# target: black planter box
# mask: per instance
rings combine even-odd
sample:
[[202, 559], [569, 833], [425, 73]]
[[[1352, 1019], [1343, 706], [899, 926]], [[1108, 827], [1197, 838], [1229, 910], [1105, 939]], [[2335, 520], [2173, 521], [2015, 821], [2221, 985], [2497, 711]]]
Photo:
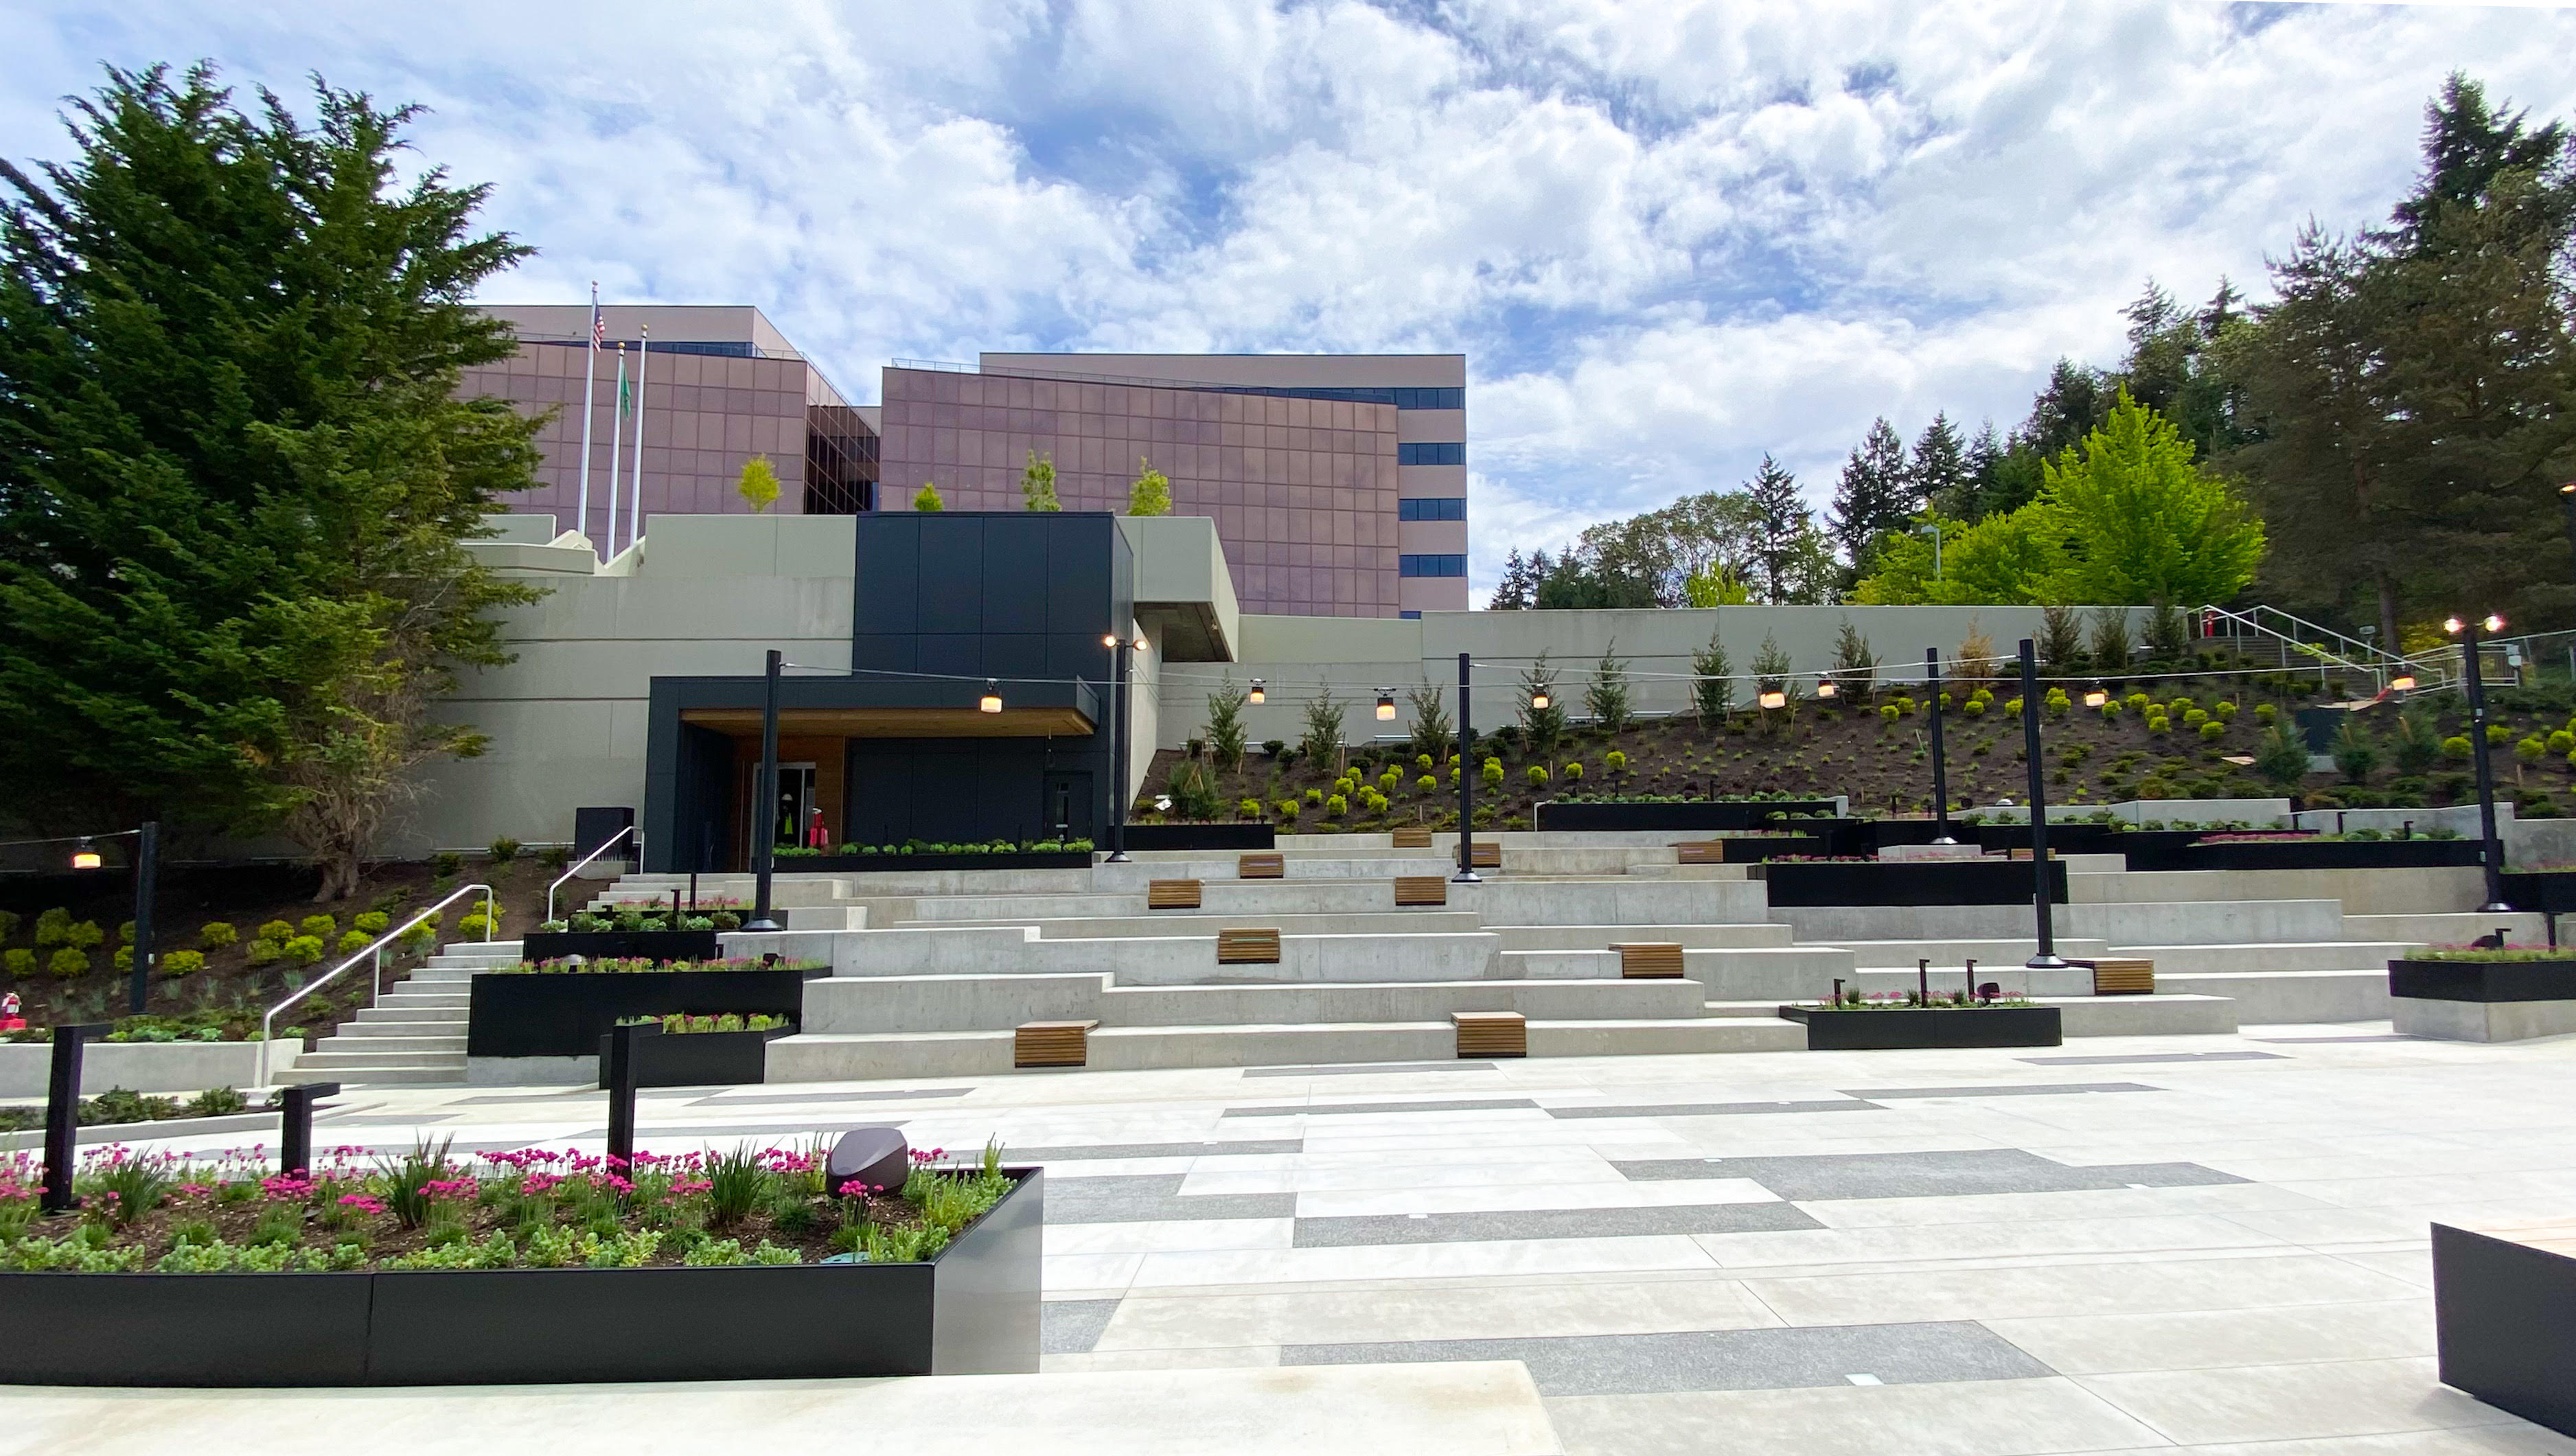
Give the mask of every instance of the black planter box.
[[827, 966], [801, 970], [603, 972], [484, 972], [471, 977], [467, 1052], [470, 1057], [592, 1057], [601, 1039], [623, 1018], [676, 1014], [767, 1013], [800, 1020], [805, 981], [830, 975]]
[[[2087, 823], [2052, 823], [2047, 826], [2047, 844], [2052, 852], [2062, 854], [2118, 852], [2122, 833], [2116, 826]], [[1972, 826], [1967, 833], [1954, 833], [1954, 837], [1978, 844], [1982, 850], [1999, 853], [2015, 849], [2028, 850], [2032, 845], [2032, 829], [2027, 823], [1991, 824]]]
[[1546, 831], [1636, 831], [1761, 829], [1778, 825], [1772, 814], [1833, 816], [1836, 804], [1831, 799], [1814, 801], [1753, 801], [1731, 800], [1631, 803], [1542, 802], [1536, 806], [1535, 828]]
[[12, 1355], [10, 1378], [31, 1385], [265, 1387], [844, 1378], [931, 1374], [1028, 1373], [1038, 1370], [1043, 1174], [1031, 1168], [1011, 1170], [1020, 1184], [928, 1263], [763, 1267], [242, 1274], [0, 1273], [0, 1326], [45, 1334]]
[[1022, 852], [977, 854], [843, 855], [784, 856], [774, 859], [777, 874], [964, 870], [1057, 869], [1087, 869], [1093, 862], [1092, 852]]
[[2436, 1223], [2430, 1227], [2440, 1380], [2488, 1404], [2566, 1435], [2576, 1435], [2576, 1384], [2568, 1375], [2576, 1366], [2576, 1258]]
[[[769, 1041], [794, 1033], [793, 1026], [760, 1031], [668, 1033], [636, 1038], [633, 1047], [638, 1087], [657, 1087], [757, 1084], [765, 1082], [765, 1048]], [[597, 1086], [606, 1090], [609, 1037], [604, 1035], [598, 1041], [600, 1059]]]
[[[1266, 851], [1276, 848], [1276, 828], [1268, 823], [1194, 823], [1128, 824], [1123, 831], [1126, 848], [1132, 851], [1204, 851], [1221, 852]], [[1105, 837], [1100, 842], [1104, 847], [1110, 842]]]
[[1818, 837], [1805, 835], [1747, 835], [1712, 841], [1723, 846], [1722, 852], [1726, 863], [1753, 863], [1781, 855], [1815, 856], [1827, 853], [1827, 841]]
[[[1768, 902], [1772, 907], [1994, 905], [2031, 904], [2035, 898], [2035, 877], [2031, 861], [1980, 860], [1934, 861], [1769, 863], [1754, 872], [1768, 883]], [[2062, 904], [2066, 898], [2065, 865], [2049, 862], [2052, 900]]]
[[2060, 1007], [2018, 1007], [1849, 1010], [1784, 1005], [1779, 1011], [1780, 1017], [1806, 1024], [1809, 1050], [1864, 1050], [2057, 1046], [2063, 1041]]
[[621, 932], [530, 932], [521, 937], [521, 959], [530, 962], [559, 961], [575, 954], [590, 959], [635, 959], [656, 961], [713, 959], [719, 956], [718, 932], [712, 929]]
[[2121, 830], [2104, 848], [2124, 855], [2128, 869], [2134, 873], [2195, 868], [2189, 857], [2189, 848], [2212, 831], [2156, 829]]
[[2506, 902], [2523, 911], [2552, 914], [2576, 911], [2576, 873], [2562, 872], [2504, 873], [2501, 878], [2503, 896]]
[[2371, 841], [2329, 841], [2286, 839], [2276, 842], [2245, 841], [2213, 842], [2205, 839], [2184, 849], [2180, 868], [2197, 870], [2334, 869], [2473, 867], [2481, 863], [2479, 841], [2418, 839]]
[[2567, 959], [2530, 961], [2389, 960], [2390, 994], [2395, 997], [2489, 1003], [2536, 1001], [2576, 1001], [2576, 954]]

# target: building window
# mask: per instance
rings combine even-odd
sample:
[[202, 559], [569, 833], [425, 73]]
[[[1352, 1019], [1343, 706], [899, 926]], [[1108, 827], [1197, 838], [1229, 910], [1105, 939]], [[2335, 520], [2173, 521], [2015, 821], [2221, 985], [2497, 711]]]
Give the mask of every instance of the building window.
[[1398, 445], [1398, 465], [1463, 465], [1465, 461], [1465, 447], [1463, 442], [1425, 442], [1421, 443], [1403, 443]]
[[1462, 577], [1467, 575], [1465, 554], [1404, 554], [1399, 557], [1400, 575], [1404, 577]]
[[1420, 620], [1422, 616], [1421, 610], [1402, 610], [1399, 614], [1400, 619]]
[[1464, 498], [1404, 498], [1399, 500], [1399, 521], [1464, 521], [1466, 502]]

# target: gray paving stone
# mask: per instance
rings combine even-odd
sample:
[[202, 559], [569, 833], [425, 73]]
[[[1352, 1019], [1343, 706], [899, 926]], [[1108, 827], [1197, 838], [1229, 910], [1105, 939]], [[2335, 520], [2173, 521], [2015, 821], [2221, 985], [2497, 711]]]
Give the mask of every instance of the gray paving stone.
[[699, 1098], [690, 1105], [705, 1107], [752, 1106], [783, 1104], [808, 1104], [826, 1107], [840, 1103], [855, 1102], [941, 1099], [965, 1096], [977, 1088], [952, 1088], [863, 1092], [819, 1092], [802, 1094], [746, 1096], [719, 1094]]
[[1304, 1248], [1611, 1237], [1813, 1229], [1824, 1225], [1786, 1201], [1650, 1207], [1535, 1210], [1298, 1218], [1293, 1246]]
[[1979, 1150], [1613, 1161], [1615, 1169], [1636, 1182], [1687, 1179], [1749, 1179], [1785, 1199], [1802, 1201], [2095, 1190], [2144, 1186], [2185, 1186], [2250, 1181], [2188, 1163], [2079, 1167], [2062, 1164], [2016, 1148]]
[[1304, 1150], [1303, 1138], [1222, 1142], [1184, 1142], [1022, 1147], [1005, 1144], [1005, 1161], [1045, 1163], [1068, 1161], [1223, 1155], [1296, 1154]]
[[1949, 1097], [1984, 1097], [2068, 1095], [2168, 1090], [2144, 1084], [2113, 1082], [2109, 1083], [2017, 1084], [1905, 1088], [1845, 1089], [1845, 1094], [1854, 1098], [1892, 1100]]
[[1282, 1366], [1390, 1362], [1519, 1360], [1525, 1363], [1541, 1394], [1549, 1397], [1842, 1386], [1857, 1374], [1893, 1384], [2044, 1378], [2056, 1372], [1975, 1322], [1744, 1329], [1679, 1333], [1440, 1341], [1287, 1345], [1279, 1352]]
[[1801, 1101], [1647, 1105], [1643, 1106], [1581, 1106], [1544, 1108], [1553, 1119], [1641, 1118], [1751, 1115], [1755, 1114], [1884, 1110], [1876, 1104], [1863, 1100], [1833, 1099]]
[[[745, 1122], [680, 1125], [651, 1124], [637, 1128], [638, 1140], [648, 1143], [657, 1138], [688, 1137], [729, 1138], [784, 1145], [798, 1143], [812, 1136], [843, 1133], [863, 1128], [901, 1128], [906, 1124], [901, 1120], [880, 1118], [849, 1120], [783, 1120], [771, 1123]], [[608, 1131], [604, 1125], [570, 1135], [575, 1139], [605, 1139]]]
[[1050, 1300], [1041, 1304], [1041, 1354], [1078, 1354], [1091, 1352], [1121, 1303], [1118, 1299], [1099, 1300]]
[[2227, 1051], [2117, 1055], [2079, 1055], [2018, 1058], [2025, 1063], [2057, 1065], [2100, 1065], [2284, 1059], [2284, 1055], [2251, 1051]]
[[1308, 1115], [1341, 1115], [1520, 1109], [1538, 1109], [1538, 1103], [1526, 1098], [1435, 1101], [1406, 1101], [1309, 1105], [1301, 1104], [1229, 1108], [1221, 1115], [1226, 1118]]
[[1294, 1193], [1196, 1196], [1182, 1197], [1179, 1192], [1186, 1174], [1050, 1178], [1046, 1191], [1046, 1221], [1057, 1224], [1233, 1219], [1293, 1219], [1297, 1200]]
[[1241, 1072], [1244, 1077], [1283, 1077], [1361, 1075], [1462, 1071], [1492, 1071], [1496, 1068], [1492, 1062], [1464, 1061], [1443, 1062], [1352, 1064], [1247, 1067]]

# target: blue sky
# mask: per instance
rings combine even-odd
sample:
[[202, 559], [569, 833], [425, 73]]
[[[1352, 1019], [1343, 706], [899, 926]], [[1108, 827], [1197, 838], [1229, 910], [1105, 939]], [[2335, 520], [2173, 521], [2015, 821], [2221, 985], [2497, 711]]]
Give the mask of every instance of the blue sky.
[[2149, 276], [2196, 300], [2227, 274], [2251, 294], [2307, 216], [2345, 227], [2376, 219], [2413, 172], [2420, 108], [2449, 68], [2463, 68], [2542, 116], [2576, 117], [2576, 13], [2542, 7], [2093, 3], [1612, 4], [1601, 1], [956, 0], [948, 4], [280, 4], [0, 5], [11, 75], [0, 93], [0, 153], [21, 161], [61, 156], [58, 97], [94, 84], [97, 63], [214, 58], [235, 83], [299, 87], [306, 72], [432, 108], [415, 135], [422, 157], [496, 186], [490, 219], [541, 250], [492, 300], [573, 301], [595, 277], [612, 300], [758, 304], [856, 400], [889, 358], [972, 359], [978, 349], [1464, 350], [1470, 357], [1473, 572], [1480, 598], [1507, 547], [1552, 545], [1586, 524], [1742, 480], [1767, 449], [1792, 465], [1820, 504], [1843, 455], [1880, 413], [1911, 437], [1935, 414], [2014, 421], [2057, 356], [2109, 362], [2121, 347], [2121, 308]]

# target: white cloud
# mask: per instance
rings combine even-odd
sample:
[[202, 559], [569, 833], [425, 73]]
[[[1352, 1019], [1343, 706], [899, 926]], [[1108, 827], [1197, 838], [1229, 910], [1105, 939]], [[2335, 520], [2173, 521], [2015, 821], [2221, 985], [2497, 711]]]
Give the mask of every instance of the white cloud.
[[436, 108], [417, 133], [422, 155], [496, 186], [492, 217], [544, 251], [494, 297], [570, 299], [595, 276], [614, 297], [758, 303], [858, 398], [890, 356], [969, 358], [977, 348], [1465, 349], [1471, 355], [1475, 571], [1485, 581], [1508, 546], [1552, 544], [1585, 523], [1744, 478], [1769, 449], [1819, 490], [1873, 415], [2015, 419], [2058, 355], [2107, 360], [2120, 346], [2119, 307], [2150, 274], [2189, 297], [2228, 274], [2250, 289], [2307, 215], [2350, 226], [2377, 217], [2411, 173], [2420, 105], [2454, 66], [2549, 117], [2576, 114], [2575, 17], [2541, 10], [2363, 6], [2233, 7], [2182, 0], [1638, 5], [1602, 0], [1487, 0], [1428, 8], [1326, 0], [972, 0], [952, 5], [534, 6], [185, 5], [147, 0], [114, 10], [21, 4], [0, 21], [14, 83], [0, 98], [0, 151], [16, 159], [60, 155], [52, 98], [95, 84], [94, 62], [216, 57], [235, 81], [299, 89], [304, 71]]

